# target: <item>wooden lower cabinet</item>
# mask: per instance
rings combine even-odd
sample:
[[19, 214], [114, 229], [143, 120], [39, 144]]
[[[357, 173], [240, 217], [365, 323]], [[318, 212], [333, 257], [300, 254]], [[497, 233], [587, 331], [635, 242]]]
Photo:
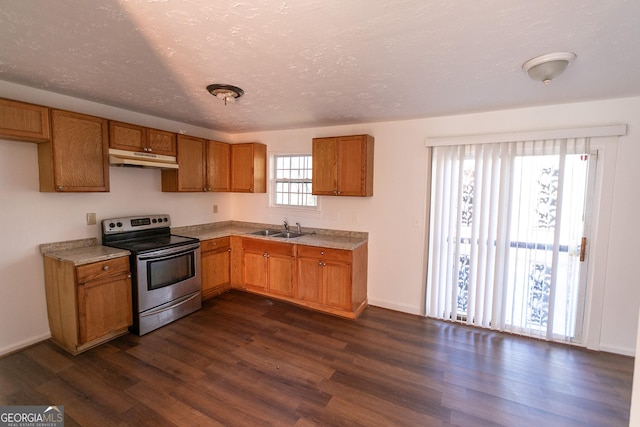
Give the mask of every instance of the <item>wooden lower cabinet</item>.
[[357, 318], [367, 305], [367, 263], [368, 251], [366, 243], [353, 250], [345, 250], [277, 242], [262, 239], [242, 238], [242, 257], [237, 261], [241, 262], [241, 288], [249, 291], [271, 296], [321, 311], [348, 318]]
[[122, 257], [75, 267], [73, 263], [45, 256], [44, 261], [48, 317], [53, 341], [71, 353], [77, 354], [128, 332], [128, 328], [133, 322], [131, 277], [128, 257]]
[[276, 242], [249, 238], [244, 238], [242, 242], [242, 270], [243, 284], [246, 289], [277, 296], [294, 297], [295, 261], [295, 245], [287, 243]]
[[353, 250], [345, 250], [303, 245], [297, 245], [297, 298], [302, 304], [310, 307], [346, 317], [358, 317], [367, 305], [367, 245], [365, 244]]
[[230, 237], [223, 237], [219, 238], [201, 241], [201, 258], [202, 280], [202, 299], [205, 300], [227, 291], [230, 287], [230, 264], [231, 256]]

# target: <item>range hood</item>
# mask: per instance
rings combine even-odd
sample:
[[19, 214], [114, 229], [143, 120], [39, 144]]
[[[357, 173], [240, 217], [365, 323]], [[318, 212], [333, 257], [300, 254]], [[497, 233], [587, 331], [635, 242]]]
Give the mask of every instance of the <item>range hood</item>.
[[177, 161], [175, 156], [160, 155], [156, 154], [130, 151], [115, 149], [109, 149], [109, 161], [111, 165], [131, 167], [170, 169], [178, 169]]

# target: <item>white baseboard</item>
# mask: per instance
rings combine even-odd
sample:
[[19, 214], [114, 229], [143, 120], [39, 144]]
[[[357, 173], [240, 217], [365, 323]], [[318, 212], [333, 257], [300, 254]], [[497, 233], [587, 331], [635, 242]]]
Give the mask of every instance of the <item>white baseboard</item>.
[[369, 305], [383, 308], [401, 312], [411, 314], [418, 315], [422, 315], [421, 311], [419, 307], [410, 307], [412, 306], [399, 305], [383, 301], [369, 299], [368, 301]]
[[634, 357], [635, 355], [635, 349], [618, 346], [613, 345], [601, 344], [598, 350], [604, 352], [613, 353], [621, 355]]
[[0, 357], [20, 350], [42, 341], [50, 338], [51, 334], [49, 332], [38, 336], [29, 338], [20, 342], [11, 344], [8, 346], [0, 348]]

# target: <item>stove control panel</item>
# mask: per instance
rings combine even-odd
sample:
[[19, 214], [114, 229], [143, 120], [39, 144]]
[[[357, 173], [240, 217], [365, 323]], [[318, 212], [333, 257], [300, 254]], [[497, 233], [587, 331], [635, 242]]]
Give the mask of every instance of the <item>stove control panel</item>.
[[153, 215], [135, 216], [106, 219], [102, 220], [102, 226], [103, 234], [114, 234], [135, 231], [152, 229], [170, 227], [171, 223], [169, 214], [159, 214], [157, 215]]

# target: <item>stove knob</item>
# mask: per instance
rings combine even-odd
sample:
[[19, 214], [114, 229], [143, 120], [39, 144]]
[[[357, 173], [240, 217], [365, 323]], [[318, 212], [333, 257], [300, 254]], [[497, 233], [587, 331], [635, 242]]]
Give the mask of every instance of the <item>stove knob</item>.
[[116, 225], [112, 222], [108, 224], [109, 228], [114, 228], [115, 226]]
[[117, 227], [122, 227], [123, 226], [122, 222], [117, 222]]
[[158, 222], [155, 218], [153, 220], [152, 218], [152, 223], [154, 223], [154, 225], [157, 221]]
[[163, 220], [164, 222], [168, 222], [168, 218], [165, 217]]

